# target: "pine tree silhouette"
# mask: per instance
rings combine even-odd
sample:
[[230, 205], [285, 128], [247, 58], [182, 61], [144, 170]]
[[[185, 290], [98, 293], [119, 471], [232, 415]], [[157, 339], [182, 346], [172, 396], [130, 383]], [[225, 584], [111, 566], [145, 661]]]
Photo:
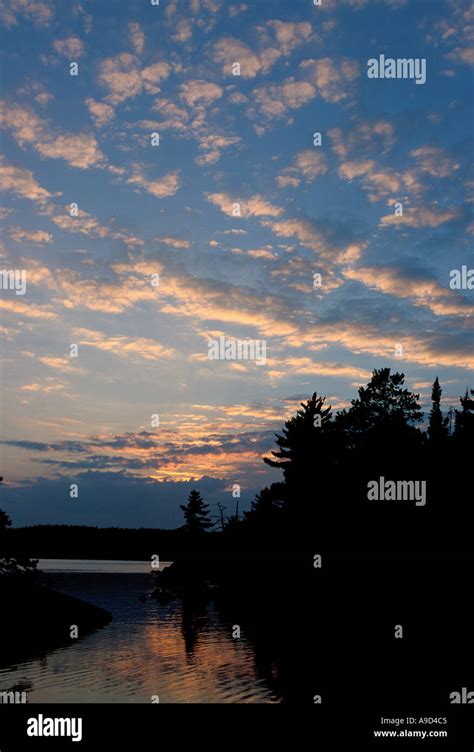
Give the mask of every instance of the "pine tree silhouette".
[[305, 403], [300, 403], [302, 408], [297, 411], [296, 415], [287, 421], [282, 431], [283, 436], [277, 435], [276, 443], [279, 447], [279, 451], [272, 451], [272, 455], [277, 459], [264, 458], [264, 462], [269, 466], [283, 470], [285, 480], [291, 482], [292, 478], [305, 471], [317, 452], [324, 451], [323, 433], [330, 422], [331, 414], [331, 407], [324, 408], [325, 397], [318, 397], [315, 391], [311, 398]]
[[213, 524], [209, 517], [209, 505], [205, 504], [199, 492], [193, 489], [189, 495], [187, 505], [180, 505], [180, 509], [184, 512], [185, 522], [185, 528], [190, 535], [200, 535], [213, 526]]
[[474, 398], [474, 390], [470, 390], [466, 389], [465, 395], [459, 398], [462, 410], [456, 410], [455, 417], [455, 438], [463, 443], [471, 442], [474, 437]]
[[438, 377], [435, 378], [432, 389], [432, 408], [430, 412], [428, 432], [429, 437], [432, 442], [438, 442], [447, 438], [448, 434], [448, 429], [449, 417], [444, 418], [440, 407], [442, 391], [440, 386]]

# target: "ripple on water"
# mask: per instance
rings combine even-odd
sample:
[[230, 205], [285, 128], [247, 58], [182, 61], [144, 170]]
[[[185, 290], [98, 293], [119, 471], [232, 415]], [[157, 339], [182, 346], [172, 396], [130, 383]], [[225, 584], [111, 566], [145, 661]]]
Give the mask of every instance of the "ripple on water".
[[177, 600], [163, 607], [154, 601], [138, 602], [139, 593], [151, 593], [153, 580], [147, 574], [99, 574], [64, 573], [54, 575], [54, 588], [107, 608], [114, 616], [111, 624], [67, 647], [62, 647], [41, 658], [30, 660], [0, 670], [0, 690], [6, 690], [18, 682], [18, 677], [31, 685], [28, 695], [28, 702], [151, 702], [151, 695], [159, 695], [161, 702], [215, 702], [232, 703], [279, 702], [278, 698], [258, 672], [252, 646], [243, 638], [238, 641], [232, 639], [229, 625], [224, 624], [213, 603], [192, 612]]

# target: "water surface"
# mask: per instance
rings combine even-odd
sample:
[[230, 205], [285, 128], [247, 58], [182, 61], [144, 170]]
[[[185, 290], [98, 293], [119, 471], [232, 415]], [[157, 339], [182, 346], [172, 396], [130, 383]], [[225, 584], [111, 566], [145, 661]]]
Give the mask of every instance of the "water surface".
[[27, 687], [28, 702], [75, 702], [96, 703], [105, 702], [150, 703], [153, 696], [158, 696], [160, 703], [182, 702], [274, 702], [279, 700], [258, 673], [252, 646], [244, 637], [232, 639], [232, 625], [224, 622], [213, 603], [190, 607], [177, 598], [164, 606], [149, 597], [154, 587], [154, 577], [148, 571], [151, 562], [90, 562], [41, 560], [40, 564], [51, 587], [103, 607], [112, 613], [113, 621], [104, 628], [42, 657], [15, 664], [0, 670], [0, 692], [19, 685]]

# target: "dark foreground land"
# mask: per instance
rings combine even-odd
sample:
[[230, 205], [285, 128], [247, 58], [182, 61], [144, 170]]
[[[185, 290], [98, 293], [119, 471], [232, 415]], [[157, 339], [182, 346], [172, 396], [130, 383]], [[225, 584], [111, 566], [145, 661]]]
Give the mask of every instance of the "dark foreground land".
[[366, 702], [369, 707], [396, 708], [401, 704], [406, 708], [442, 713], [450, 704], [450, 694], [464, 686], [473, 688], [474, 664], [472, 645], [474, 618], [471, 601], [473, 564], [472, 557], [455, 561], [429, 556], [380, 554], [372, 557], [323, 553], [320, 568], [314, 568], [313, 555], [285, 560], [235, 561], [214, 559], [197, 563], [177, 562], [157, 576], [158, 599], [174, 591], [189, 603], [190, 611], [199, 599], [214, 598], [231, 626], [238, 625], [243, 635], [252, 641], [260, 671], [271, 686], [289, 702], [308, 705], [318, 701], [344, 706], [350, 697], [354, 706]]
[[71, 638], [71, 626], [76, 624], [78, 638], [109, 623], [112, 616], [103, 609], [64, 594], [53, 591], [36, 584], [26, 577], [5, 577], [0, 577], [0, 599], [2, 614], [0, 621], [0, 666], [8, 665], [14, 662], [41, 655], [50, 649], [70, 644], [76, 638]]

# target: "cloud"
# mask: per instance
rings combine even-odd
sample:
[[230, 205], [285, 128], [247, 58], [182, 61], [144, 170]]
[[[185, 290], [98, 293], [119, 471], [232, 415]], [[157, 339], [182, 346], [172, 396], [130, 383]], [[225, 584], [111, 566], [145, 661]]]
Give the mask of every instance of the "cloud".
[[272, 54], [259, 54], [253, 50], [240, 40], [230, 37], [223, 37], [214, 45], [213, 52], [213, 56], [214, 62], [223, 64], [223, 76], [232, 76], [233, 72], [232, 65], [237, 61], [240, 65], [240, 75], [244, 78], [252, 79], [256, 77], [260, 72], [265, 73], [270, 69], [279, 56], [278, 50], [274, 50]]
[[409, 155], [416, 159], [419, 169], [433, 177], [442, 178], [451, 176], [455, 171], [459, 170], [460, 165], [447, 155], [444, 149], [435, 147], [425, 146], [411, 151]]
[[[124, 308], [127, 304], [132, 305], [147, 296], [150, 301], [154, 301], [163, 313], [187, 318], [195, 322], [231, 322], [243, 326], [262, 328], [267, 335], [283, 336], [295, 332], [295, 325], [287, 320], [289, 313], [278, 296], [256, 295], [254, 290], [243, 289], [234, 285], [202, 280], [182, 272], [173, 273], [171, 269], [166, 269], [166, 287], [161, 285], [159, 297], [153, 293], [150, 283], [150, 273], [161, 271], [157, 262], [150, 262], [138, 264], [127, 264], [115, 265], [114, 269], [119, 278], [119, 282], [113, 290], [111, 285], [106, 293], [91, 287], [86, 300], [109, 299]], [[206, 355], [201, 350], [205, 363], [209, 363]], [[203, 337], [208, 341], [207, 333], [203, 333]], [[83, 294], [80, 302], [84, 301]]]
[[[287, 346], [301, 348], [305, 351], [335, 346], [344, 348], [357, 355], [363, 353], [384, 358], [393, 357], [395, 343], [403, 343], [405, 361], [433, 366], [449, 365], [461, 368], [474, 368], [474, 359], [469, 350], [469, 331], [442, 331], [439, 327], [421, 336], [409, 333], [410, 324], [398, 317], [391, 318], [389, 329], [385, 319], [378, 324], [371, 307], [368, 321], [363, 320], [360, 297], [346, 304], [344, 311], [353, 313], [357, 319], [308, 317], [308, 311], [298, 305], [294, 298], [264, 293], [234, 285], [201, 280], [193, 276], [166, 270], [166, 287], [161, 287], [158, 297], [150, 282], [152, 273], [163, 272], [160, 264], [150, 260], [146, 262], [114, 264], [114, 280], [83, 279], [76, 273], [64, 269], [55, 278], [61, 289], [55, 293], [55, 300], [61, 304], [60, 294], [64, 294], [64, 305], [111, 313], [119, 313], [140, 303], [149, 303], [157, 306], [163, 314], [187, 318], [195, 325], [197, 321], [213, 326], [217, 323], [238, 325], [238, 331], [255, 330], [264, 337], [283, 338]], [[454, 300], [449, 291], [442, 304], [466, 308], [461, 300]], [[199, 368], [209, 369], [204, 347], [198, 354]], [[102, 338], [91, 336], [91, 342], [102, 343]], [[314, 330], [318, 330], [318, 345], [314, 343]], [[343, 274], [349, 278], [353, 271], [346, 269]], [[202, 335], [207, 342], [210, 333], [203, 331]]]
[[77, 218], [67, 213], [51, 216], [51, 221], [55, 223], [62, 231], [75, 232], [91, 237], [108, 237], [110, 233], [110, 229], [104, 226], [94, 217], [83, 210], [79, 209]]
[[345, 179], [349, 180], [366, 175], [372, 171], [375, 166], [375, 162], [371, 160], [352, 160], [340, 164], [339, 169], [339, 175]]
[[88, 97], [85, 102], [94, 121], [97, 127], [101, 127], [105, 125], [115, 117], [115, 111], [113, 107], [103, 102], [97, 101], [90, 97]]
[[171, 66], [165, 62], [158, 62], [144, 68], [141, 73], [144, 89], [151, 94], [157, 94], [160, 90], [158, 84], [167, 79], [171, 71]]
[[456, 63], [460, 63], [472, 66], [474, 66], [474, 47], [468, 47], [464, 48], [460, 47], [456, 47], [450, 53], [446, 55], [446, 57]]
[[473, 316], [474, 312], [474, 305], [470, 303], [448, 287], [442, 287], [431, 272], [424, 270], [391, 266], [366, 266], [345, 271], [346, 277], [360, 282], [370, 288], [398, 298], [411, 300], [415, 305], [429, 308], [436, 316], [447, 315]]
[[290, 187], [298, 187], [302, 181], [300, 179], [293, 176], [287, 174], [283, 174], [276, 177], [276, 181], [279, 187], [283, 188]]
[[353, 91], [353, 86], [355, 81], [359, 75], [359, 68], [357, 62], [344, 58], [336, 61], [330, 58], [324, 58], [319, 60], [313, 59], [304, 60], [300, 64], [300, 68], [311, 84], [316, 87], [318, 94], [325, 100], [332, 103], [336, 103], [347, 99]]
[[[201, 427], [203, 414], [194, 415], [194, 410], [208, 412], [206, 405], [189, 405], [191, 415], [173, 421], [173, 429], [167, 428], [168, 414], [160, 414], [161, 423], [159, 432], [143, 431], [132, 433], [96, 435], [81, 439], [43, 442], [23, 440], [4, 441], [0, 443], [32, 453], [46, 455], [45, 459], [35, 458], [36, 462], [76, 471], [89, 468], [113, 478], [114, 471], [126, 469], [130, 477], [146, 477], [164, 481], [172, 488], [178, 479], [199, 479], [206, 482], [206, 474], [218, 465], [220, 475], [226, 477], [245, 476], [248, 469], [253, 469], [255, 476], [255, 466], [258, 462], [257, 475], [265, 472], [261, 457], [273, 445], [274, 434], [268, 427], [269, 422], [278, 425], [276, 412], [261, 404], [258, 415], [255, 409], [241, 405], [214, 407], [215, 425], [223, 426], [219, 432], [213, 430], [203, 436]], [[250, 424], [249, 417], [260, 426], [260, 430], [246, 431], [238, 428]], [[247, 487], [248, 483], [242, 483], [242, 490]], [[233, 434], [228, 433], [230, 427], [234, 428]]]
[[51, 101], [55, 99], [54, 95], [48, 92], [44, 91], [36, 95], [34, 99], [39, 105], [44, 107], [45, 106]]
[[418, 171], [410, 170], [400, 173], [388, 167], [384, 167], [369, 159], [342, 161], [339, 166], [338, 173], [341, 178], [350, 181], [361, 177], [363, 188], [367, 191], [369, 200], [375, 202], [395, 196], [402, 191], [407, 191], [418, 197], [423, 187], [420, 182]]
[[31, 21], [35, 26], [42, 27], [46, 27], [50, 25], [54, 17], [54, 13], [51, 0], [2, 0], [0, 4], [0, 20], [7, 28], [11, 28], [17, 25], [21, 17]]
[[65, 159], [71, 166], [84, 169], [101, 164], [105, 159], [94, 136], [86, 133], [60, 133], [56, 135], [48, 123], [35, 115], [30, 109], [15, 105], [11, 106], [4, 101], [0, 101], [0, 127], [8, 128], [20, 146], [30, 145], [43, 157]]
[[[349, 351], [357, 355], [363, 353], [382, 358], [394, 358], [395, 344], [403, 344], [404, 363], [415, 363], [432, 368], [448, 366], [472, 370], [474, 366], [474, 355], [471, 350], [472, 334], [468, 333], [455, 334], [451, 329], [447, 333], [440, 330], [434, 331], [425, 331], [422, 336], [415, 334], [408, 334], [403, 326], [387, 330], [386, 320], [379, 325], [370, 323], [354, 323], [339, 319], [327, 323], [318, 321], [318, 339], [320, 343], [333, 344], [346, 347]], [[308, 344], [310, 350], [312, 345]]]
[[268, 202], [259, 195], [255, 195], [247, 199], [241, 199], [231, 198], [227, 193], [209, 193], [204, 195], [208, 201], [213, 203], [225, 214], [229, 216], [236, 216], [234, 213], [235, 205], [238, 204], [240, 209], [240, 214], [238, 215], [246, 218], [254, 216], [270, 216], [274, 217], [282, 215], [282, 208], [275, 206]]
[[308, 149], [298, 153], [295, 162], [295, 170], [299, 171], [303, 177], [308, 182], [313, 182], [317, 177], [326, 173], [328, 169], [324, 155], [312, 149]]
[[[202, 475], [197, 479], [197, 473], [188, 472], [187, 478], [183, 477], [188, 465], [182, 475], [169, 480], [153, 480], [148, 477], [139, 477], [124, 470], [125, 462], [111, 471], [103, 471], [100, 465], [96, 467], [92, 457], [84, 471], [79, 462], [68, 465], [66, 461], [63, 466], [76, 473], [74, 477], [81, 487], [81, 503], [77, 505], [64, 505], [64, 477], [49, 479], [42, 477], [20, 487], [4, 486], [2, 490], [2, 506], [12, 517], [16, 526], [27, 526], [37, 524], [56, 524], [89, 525], [92, 519], [97, 527], [137, 527], [173, 529], [183, 524], [183, 517], [179, 505], [185, 503], [192, 489], [197, 489], [211, 505], [211, 514], [217, 513], [217, 504], [226, 494], [227, 480]], [[250, 491], [242, 489], [241, 509], [248, 508], [259, 484]], [[161, 466], [157, 458], [154, 464]]]
[[188, 106], [193, 107], [198, 103], [201, 104], [208, 105], [218, 99], [220, 99], [223, 93], [223, 89], [218, 85], [204, 80], [191, 80], [180, 85], [180, 96]]
[[271, 359], [268, 363], [268, 374], [270, 378], [275, 379], [287, 378], [289, 374], [294, 374], [308, 376], [324, 376], [348, 378], [358, 378], [362, 384], [370, 379], [370, 371], [345, 364], [329, 362], [317, 362], [306, 356], [293, 356], [276, 361]]
[[447, 209], [418, 206], [404, 210], [403, 215], [399, 216], [394, 214], [387, 215], [381, 218], [379, 226], [382, 227], [394, 226], [400, 228], [409, 227], [418, 229], [435, 228], [460, 217], [461, 213], [458, 208]]
[[56, 274], [54, 281], [51, 277], [44, 279], [43, 286], [50, 288], [54, 291], [54, 303], [68, 309], [80, 308], [112, 314], [122, 313], [140, 303], [145, 302], [155, 303], [157, 299], [156, 289], [151, 285], [152, 273], [161, 273], [161, 264], [155, 263], [147, 267], [139, 264], [122, 266], [118, 265], [111, 271], [109, 278], [84, 277], [80, 272], [69, 269], [62, 269], [60, 274]]
[[213, 164], [219, 160], [223, 150], [241, 142], [241, 137], [233, 135], [226, 131], [218, 130], [212, 126], [208, 126], [206, 122], [207, 114], [206, 108], [222, 97], [223, 89], [218, 85], [202, 80], [192, 80], [183, 84], [180, 88], [180, 96], [185, 105], [178, 105], [174, 102], [165, 98], [158, 98], [154, 103], [152, 109], [162, 116], [164, 120], [157, 122], [141, 122], [142, 127], [149, 131], [152, 127], [156, 130], [171, 130], [174, 136], [195, 140], [198, 144], [201, 153], [195, 158], [195, 162], [200, 165], [206, 165]]
[[63, 391], [66, 385], [62, 382], [58, 380], [53, 377], [46, 377], [43, 383], [33, 382], [35, 383], [26, 384], [20, 387], [20, 390], [25, 392], [45, 394], [53, 393]]
[[297, 187], [300, 183], [302, 179], [309, 183], [313, 182], [317, 177], [326, 173], [328, 169], [324, 154], [315, 149], [307, 149], [298, 153], [295, 159], [293, 166], [285, 169], [282, 174], [276, 178], [277, 184], [281, 187], [289, 187], [287, 186]]
[[472, 43], [474, 39], [474, 10], [469, 0], [450, 0], [448, 6], [449, 14], [445, 17], [435, 17], [432, 28], [426, 39], [437, 48], [442, 45], [446, 48], [453, 47], [450, 51], [445, 54], [445, 58], [458, 65], [474, 65], [474, 56]]
[[345, 160], [352, 153], [356, 150], [358, 158], [362, 157], [372, 156], [374, 152], [385, 155], [390, 152], [396, 141], [396, 138], [394, 126], [386, 120], [380, 119], [372, 121], [362, 121], [347, 129], [337, 128], [329, 129], [328, 132], [332, 142], [332, 148], [341, 160]]
[[[208, 164], [212, 164], [219, 160], [224, 149], [237, 144], [241, 142], [241, 138], [237, 136], [232, 136], [209, 133], [209, 134], [203, 136], [199, 143], [199, 148], [204, 151], [204, 154], [196, 158], [196, 163], [201, 165]], [[200, 137], [196, 134], [198, 139]]]
[[181, 19], [176, 25], [175, 32], [172, 36], [173, 41], [183, 43], [190, 40], [192, 36], [193, 19]]
[[192, 243], [188, 241], [181, 239], [170, 237], [158, 237], [155, 239], [159, 242], [172, 247], [182, 249], [186, 249], [191, 247]]
[[104, 162], [105, 158], [99, 147], [95, 137], [88, 134], [67, 134], [59, 136], [48, 142], [40, 143], [36, 143], [36, 148], [41, 156], [56, 159], [64, 159], [70, 166], [85, 169], [99, 165]]
[[249, 7], [247, 4], [243, 3], [238, 3], [240, 4], [234, 4], [229, 6], [228, 8], [228, 12], [230, 17], [235, 17], [241, 13], [247, 11]]
[[261, 73], [265, 75], [281, 57], [287, 57], [299, 46], [309, 41], [312, 35], [312, 27], [309, 21], [297, 22], [274, 20], [269, 20], [265, 27], [261, 26], [257, 29], [261, 37], [262, 42], [253, 49], [240, 40], [229, 36], [223, 37], [215, 43], [213, 50], [213, 61], [223, 65], [223, 76], [233, 76], [233, 63], [240, 63], [240, 75], [244, 78], [252, 79]]
[[284, 56], [288, 56], [295, 48], [309, 41], [312, 34], [312, 28], [311, 23], [307, 21], [299, 22], [286, 22], [279, 20], [270, 20], [267, 25], [273, 32], [279, 50]]
[[53, 239], [53, 235], [45, 231], [39, 230], [28, 230], [17, 227], [13, 227], [8, 231], [10, 236], [14, 241], [19, 242], [25, 241], [42, 245], [51, 243]]
[[23, 147], [26, 144], [34, 144], [44, 131], [46, 126], [45, 122], [34, 113], [31, 109], [6, 102], [5, 100], [0, 100], [0, 127], [10, 130], [18, 144]]
[[160, 91], [158, 84], [169, 76], [172, 67], [166, 62], [157, 62], [142, 69], [140, 61], [137, 57], [129, 53], [122, 53], [113, 57], [107, 58], [100, 63], [98, 81], [107, 91], [106, 100], [110, 105], [117, 106], [129, 98], [133, 98], [141, 93], [143, 88], [150, 94], [156, 94]]
[[122, 358], [142, 359], [148, 361], [159, 361], [173, 357], [175, 353], [174, 348], [163, 346], [157, 340], [141, 337], [109, 336], [102, 332], [81, 328], [73, 329], [73, 336], [78, 340], [78, 344], [83, 347], [89, 347], [104, 351], [110, 352]]
[[134, 165], [131, 176], [126, 180], [127, 184], [137, 186], [143, 190], [158, 198], [162, 198], [174, 195], [178, 190], [180, 186], [180, 170], [168, 172], [157, 179], [148, 179], [145, 175], [145, 168], [141, 165]]
[[130, 42], [134, 51], [136, 55], [141, 56], [144, 49], [145, 37], [139, 23], [135, 22], [129, 22], [128, 29], [129, 27], [129, 34]]
[[32, 201], [44, 203], [52, 196], [49, 192], [38, 184], [30, 170], [19, 168], [12, 165], [5, 164], [0, 157], [0, 191], [4, 192], [9, 191], [21, 198], [26, 198]]
[[264, 226], [269, 226], [278, 237], [296, 237], [302, 246], [309, 248], [319, 253], [322, 258], [330, 259], [339, 263], [352, 263], [359, 258], [366, 244], [362, 242], [348, 239], [344, 242], [342, 238], [338, 238], [337, 227], [322, 223], [318, 224], [312, 221], [304, 219], [288, 219], [276, 222], [268, 221], [263, 222]]
[[387, 168], [385, 169], [379, 168], [379, 170], [375, 169], [367, 173], [364, 178], [364, 188], [369, 192], [369, 200], [374, 202], [390, 196], [396, 195], [402, 188], [402, 184], [399, 175], [394, 171]]
[[262, 259], [269, 260], [273, 260], [277, 258], [277, 254], [273, 251], [267, 248], [263, 248], [259, 249], [252, 249], [247, 251], [247, 255], [252, 258]]
[[100, 65], [100, 70], [98, 79], [100, 84], [108, 90], [107, 101], [113, 105], [117, 105], [129, 98], [140, 94], [142, 90], [142, 79], [140, 67], [140, 61], [134, 56], [128, 53], [123, 53], [113, 57], [109, 58], [103, 61]]
[[170, 129], [176, 132], [183, 130], [187, 131], [188, 127], [189, 116], [187, 111], [184, 107], [180, 107], [169, 99], [161, 98], [157, 98], [152, 106], [152, 109], [160, 113], [164, 119], [158, 126], [164, 129]]
[[57, 314], [50, 310], [50, 306], [44, 305], [37, 305], [24, 303], [17, 300], [8, 300], [0, 297], [0, 307], [4, 312], [18, 315], [18, 316], [35, 319], [52, 319], [57, 318]]
[[38, 359], [42, 364], [54, 369], [59, 370], [64, 373], [76, 373], [81, 372], [82, 369], [79, 368], [75, 365], [73, 365], [75, 359], [50, 356], [43, 356]]
[[55, 40], [53, 43], [53, 47], [58, 54], [70, 60], [76, 60], [84, 54], [84, 45], [80, 38], [72, 36], [61, 40]]
[[[254, 106], [256, 105], [262, 114], [268, 118], [281, 118], [285, 116], [288, 110], [295, 110], [300, 108], [316, 96], [316, 89], [313, 85], [306, 81], [297, 81], [292, 78], [288, 78], [283, 84], [272, 84], [255, 88], [252, 92], [252, 101]], [[251, 116], [255, 113], [252, 106], [248, 111]]]
[[144, 241], [140, 238], [123, 230], [112, 229], [102, 224], [92, 215], [83, 210], [79, 209], [77, 217], [71, 215], [67, 212], [52, 215], [51, 219], [62, 231], [77, 233], [93, 238], [110, 238], [123, 241], [127, 245], [134, 247], [139, 247], [144, 245]]
[[[207, 11], [211, 14], [217, 14], [221, 9], [221, 2], [218, 0], [191, 0], [191, 12], [197, 15], [204, 15], [204, 11]], [[202, 27], [212, 28], [213, 24], [209, 18], [200, 19]], [[176, 9], [176, 4], [172, 12], [174, 13]]]

